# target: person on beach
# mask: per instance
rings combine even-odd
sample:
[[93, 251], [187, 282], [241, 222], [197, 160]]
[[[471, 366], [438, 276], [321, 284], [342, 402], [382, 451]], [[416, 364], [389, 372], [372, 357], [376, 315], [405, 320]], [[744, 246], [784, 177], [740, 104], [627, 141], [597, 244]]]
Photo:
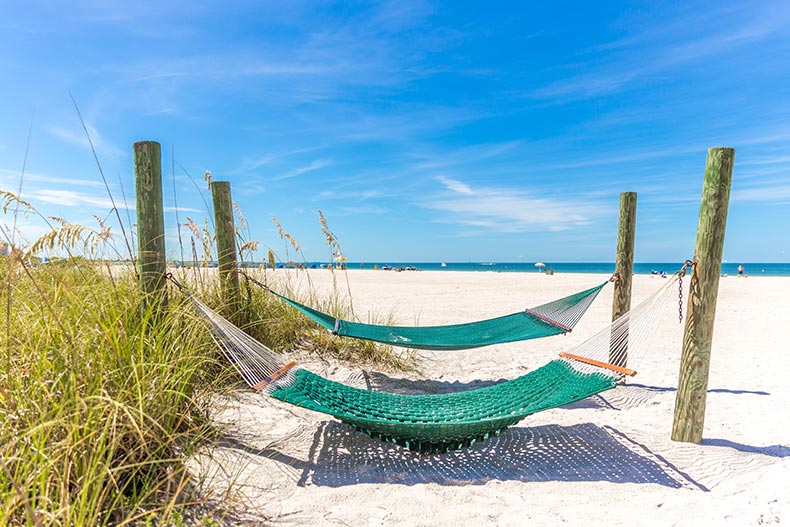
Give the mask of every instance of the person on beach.
[[742, 264], [737, 267], [739, 277], [742, 276], [743, 276], [744, 268], [744, 267]]

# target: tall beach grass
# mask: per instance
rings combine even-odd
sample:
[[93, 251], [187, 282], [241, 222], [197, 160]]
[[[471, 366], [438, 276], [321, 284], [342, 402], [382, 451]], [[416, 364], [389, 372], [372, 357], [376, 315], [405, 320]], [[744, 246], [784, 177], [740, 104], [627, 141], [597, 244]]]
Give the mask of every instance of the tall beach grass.
[[[38, 215], [51, 230], [23, 247], [14, 247], [15, 228], [0, 224], [11, 255], [0, 256], [0, 425], [0, 525], [59, 526], [130, 525], [183, 525], [186, 516], [211, 526], [225, 511], [205, 506], [185, 462], [195, 452], [222, 435], [210, 422], [211, 394], [240, 385], [235, 373], [219, 354], [207, 328], [185, 298], [172, 288], [164, 310], [146, 301], [139, 287], [132, 264], [108, 263], [107, 257], [119, 258], [111, 228], [97, 216], [98, 230], [57, 218], [45, 218], [34, 206], [8, 191], [0, 190], [0, 211]], [[242, 329], [276, 351], [303, 356], [336, 359], [395, 370], [414, 369], [414, 355], [396, 353], [389, 347], [332, 336], [265, 291], [250, 286], [241, 312], [232, 314]], [[214, 269], [207, 269], [214, 239], [206, 221], [202, 230], [191, 220], [194, 269], [181, 269], [178, 276], [208, 304], [221, 311], [227, 310]], [[332, 293], [321, 296], [312, 289], [297, 291], [288, 273], [273, 273], [271, 282], [279, 291], [337, 317], [356, 319], [349, 289], [341, 294], [334, 274]], [[321, 213], [321, 224], [329, 245], [339, 253], [340, 248]], [[239, 232], [240, 255], [257, 247], [257, 242], [245, 241]], [[43, 252], [61, 256], [45, 266], [35, 257]], [[300, 254], [298, 243], [278, 226], [281, 236]], [[197, 245], [203, 247], [202, 259], [197, 255]]]
[[[0, 339], [0, 525], [85, 525], [172, 524], [201, 503], [184, 462], [195, 450], [220, 436], [209, 421], [208, 395], [238, 384], [235, 374], [219, 355], [207, 329], [182, 295], [172, 288], [165, 311], [147, 310], [132, 268], [81, 259], [65, 259], [54, 264], [30, 266], [18, 258], [0, 258], [0, 300], [5, 324]], [[368, 342], [340, 339], [317, 327], [273, 296], [255, 288], [245, 295], [242, 325], [246, 331], [274, 349], [286, 353], [333, 358], [392, 369], [412, 368], [412, 359]], [[180, 274], [210, 305], [222, 309], [221, 293], [211, 270], [184, 270]], [[313, 293], [300, 299], [339, 316], [350, 316], [344, 294], [319, 297]], [[288, 280], [280, 284], [288, 292]]]
[[0, 525], [121, 525], [155, 519], [166, 523], [173, 513], [197, 497], [191, 495], [190, 477], [182, 461], [189, 451], [210, 438], [213, 432], [199, 403], [201, 391], [210, 388], [221, 370], [211, 341], [204, 331], [189, 320], [181, 303], [175, 300], [155, 322], [152, 310], [146, 311], [132, 273], [109, 273], [99, 264], [82, 261], [78, 266], [68, 262], [31, 268], [7, 257], [0, 263], [3, 281], [0, 293], [6, 322], [0, 346]]

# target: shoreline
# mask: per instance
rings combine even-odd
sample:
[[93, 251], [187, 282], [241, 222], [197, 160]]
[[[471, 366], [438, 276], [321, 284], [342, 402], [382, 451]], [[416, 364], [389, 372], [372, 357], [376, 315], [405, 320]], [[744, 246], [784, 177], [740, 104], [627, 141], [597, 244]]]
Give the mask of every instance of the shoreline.
[[[347, 262], [344, 268], [350, 271], [371, 270], [405, 272], [428, 271], [454, 272], [502, 273], [541, 274], [612, 274], [615, 269], [615, 262], [592, 262], [584, 263], [566, 262], [546, 263], [541, 269], [530, 263], [494, 263], [488, 264], [472, 262], [448, 263], [443, 267], [440, 262], [413, 262], [375, 263]], [[738, 276], [738, 266], [743, 265], [745, 269], [743, 276], [790, 276], [790, 263], [723, 263], [720, 272], [722, 276]], [[671, 275], [683, 266], [683, 262], [636, 262], [634, 266], [634, 275]], [[289, 265], [279, 263], [275, 269], [296, 269], [298, 264], [301, 268], [313, 270], [329, 270], [327, 262], [308, 262]], [[266, 264], [243, 264], [244, 269], [257, 269]], [[332, 265], [336, 269], [343, 269]]]

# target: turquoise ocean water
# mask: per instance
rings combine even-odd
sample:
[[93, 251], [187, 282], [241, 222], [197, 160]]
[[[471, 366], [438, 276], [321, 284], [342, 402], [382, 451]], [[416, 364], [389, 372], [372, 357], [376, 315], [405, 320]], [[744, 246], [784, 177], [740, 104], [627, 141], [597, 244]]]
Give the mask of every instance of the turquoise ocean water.
[[[359, 269], [363, 264], [365, 269], [372, 269], [376, 263], [381, 269], [385, 265], [393, 268], [402, 267], [413, 267], [420, 270], [443, 271], [515, 272], [539, 272], [540, 267], [535, 267], [534, 262], [525, 263], [481, 262], [446, 262], [446, 266], [442, 266], [441, 262], [383, 262], [351, 262], [347, 264], [348, 269]], [[722, 266], [722, 274], [737, 275], [737, 269], [739, 265], [743, 265], [745, 269], [744, 274], [751, 276], [790, 276], [790, 263], [774, 263], [724, 262]], [[613, 273], [615, 268], [614, 262], [590, 262], [586, 263], [572, 262], [557, 262], [545, 261], [545, 269], [551, 269], [556, 273], [586, 273], [609, 274]], [[650, 274], [654, 271], [670, 274], [676, 271], [682, 267], [683, 262], [650, 262], [646, 263], [635, 263], [634, 270], [635, 274]]]

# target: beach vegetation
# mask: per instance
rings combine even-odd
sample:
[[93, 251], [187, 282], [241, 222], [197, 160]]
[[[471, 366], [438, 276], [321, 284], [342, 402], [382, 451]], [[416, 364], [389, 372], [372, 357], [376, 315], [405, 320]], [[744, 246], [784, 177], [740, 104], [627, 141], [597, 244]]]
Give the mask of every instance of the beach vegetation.
[[[52, 228], [43, 236], [20, 247], [14, 245], [10, 227], [3, 226], [4, 243], [11, 249], [0, 260], [0, 301], [3, 323], [0, 339], [0, 525], [178, 525], [188, 516], [206, 525], [215, 525], [227, 513], [220, 503], [207, 503], [185, 462], [191, 455], [221, 437], [210, 418], [212, 394], [241, 386], [233, 370], [221, 357], [205, 324], [201, 323], [186, 297], [171, 288], [166, 309], [146, 301], [139, 287], [133, 264], [117, 254], [113, 229], [96, 216], [97, 228], [73, 224], [62, 218], [44, 218]], [[395, 369], [413, 369], [414, 358], [369, 342], [342, 339], [322, 330], [270, 294], [248, 284], [242, 327], [272, 349], [302, 356], [339, 359], [353, 363]], [[211, 306], [222, 310], [223, 300], [214, 272], [206, 270], [214, 237], [207, 221], [200, 225], [189, 218], [195, 261], [203, 264], [178, 270], [183, 282]], [[306, 292], [295, 291], [289, 274], [269, 272], [268, 282], [296, 299], [339, 317], [353, 318], [348, 297], [337, 289], [322, 297], [312, 287]], [[37, 214], [33, 206], [3, 191], [2, 209]], [[247, 239], [241, 246], [251, 255], [258, 243]], [[299, 253], [298, 243], [290, 236], [289, 245]]]

